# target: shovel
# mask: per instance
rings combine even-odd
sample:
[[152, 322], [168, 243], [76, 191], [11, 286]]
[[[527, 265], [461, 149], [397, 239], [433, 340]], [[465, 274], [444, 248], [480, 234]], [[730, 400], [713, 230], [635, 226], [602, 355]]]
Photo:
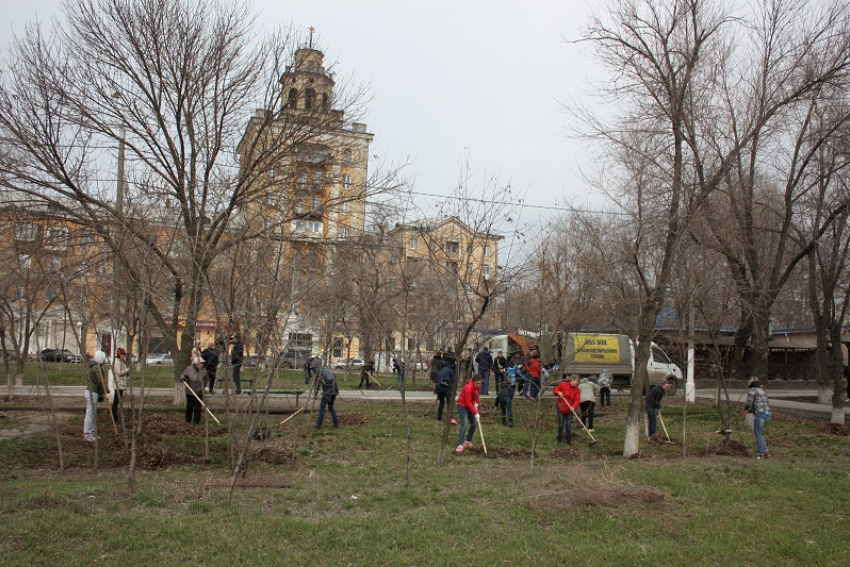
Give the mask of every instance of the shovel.
[[[494, 459], [497, 457], [488, 454], [483, 432], [483, 428], [479, 417], [477, 424], [482, 443], [483, 448], [484, 452], [483, 458]], [[480, 412], [479, 415], [480, 417]]]
[[665, 433], [666, 439], [666, 441], [662, 441], [663, 443], [668, 444], [674, 444], [674, 443], [670, 438], [661, 413], [660, 412], [657, 414], [660, 422]]
[[218, 425], [221, 425], [220, 421], [216, 417], [211, 411], [208, 407], [203, 401], [188, 385], [185, 381], [181, 381], [187, 392], [191, 393], [195, 397], [202, 407]]
[[738, 418], [748, 412], [746, 408], [743, 410], [733, 418], [724, 426], [720, 429], [715, 432], [717, 434], [722, 434], [727, 435], [731, 433], [730, 427]]

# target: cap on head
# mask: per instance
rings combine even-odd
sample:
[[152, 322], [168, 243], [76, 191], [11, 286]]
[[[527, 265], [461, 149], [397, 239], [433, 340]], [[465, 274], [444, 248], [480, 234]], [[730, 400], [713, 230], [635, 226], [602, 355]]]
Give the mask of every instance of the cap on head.
[[199, 365], [203, 364], [203, 359], [200, 357], [198, 357], [196, 356], [192, 358], [192, 364], [195, 365]]
[[106, 361], [106, 354], [102, 351], [99, 350], [94, 353], [94, 361], [98, 364], [104, 364]]

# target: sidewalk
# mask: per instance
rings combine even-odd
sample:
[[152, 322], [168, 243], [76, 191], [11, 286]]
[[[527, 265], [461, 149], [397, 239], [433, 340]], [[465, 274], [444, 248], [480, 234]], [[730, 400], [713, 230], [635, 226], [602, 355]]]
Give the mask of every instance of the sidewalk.
[[[768, 392], [771, 409], [776, 412], [829, 421], [832, 415], [832, 406], [828, 404], [809, 403], [783, 399], [790, 397], [809, 397], [816, 396], [816, 389], [808, 390], [776, 390]], [[55, 404], [63, 409], [72, 408], [86, 408], [83, 394], [84, 386], [53, 386], [51, 390]], [[401, 400], [400, 392], [396, 390], [340, 390], [339, 399], [354, 399], [384, 401]], [[307, 393], [300, 395], [296, 404], [296, 396], [288, 394], [269, 394], [268, 410], [284, 412], [293, 411], [307, 402]], [[406, 398], [409, 402], [420, 403], [429, 403], [435, 400], [435, 395], [428, 391], [412, 391], [406, 393]], [[33, 386], [15, 387], [15, 396], [45, 396], [44, 389]], [[153, 388], [148, 391], [149, 398], [155, 398], [169, 401], [174, 394], [173, 388]], [[730, 400], [743, 408], [747, 393], [747, 390], [728, 390]], [[213, 408], [225, 407], [226, 397], [220, 393], [212, 396], [207, 395], [204, 400]], [[697, 398], [713, 400], [717, 394], [715, 389], [696, 389]], [[612, 392], [612, 397], [616, 399], [627, 398], [630, 394], [628, 389], [622, 392]], [[246, 403], [250, 398], [245, 394], [232, 398], [242, 404]], [[850, 402], [844, 408], [845, 416], [850, 416]], [[495, 395], [482, 396], [482, 400], [495, 400]], [[544, 393], [544, 399], [554, 399], [550, 393]]]
[[[808, 397], [817, 396], [817, 392], [814, 388], [809, 390], [773, 390], [768, 392], [769, 401], [772, 412], [777, 412], [809, 418], [831, 421], [832, 405], [794, 401], [783, 398]], [[739, 403], [742, 410], [747, 396], [747, 390], [728, 390], [729, 398], [733, 403]], [[716, 395], [716, 389], [705, 390], [697, 389], [695, 394], [698, 398], [715, 400]], [[850, 403], [845, 401], [844, 413], [846, 422], [850, 423]], [[725, 399], [722, 394], [720, 399]]]

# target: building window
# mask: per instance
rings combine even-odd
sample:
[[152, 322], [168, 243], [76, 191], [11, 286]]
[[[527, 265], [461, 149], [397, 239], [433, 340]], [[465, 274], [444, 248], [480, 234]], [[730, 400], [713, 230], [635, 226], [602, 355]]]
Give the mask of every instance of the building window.
[[351, 163], [352, 157], [352, 153], [351, 149], [345, 149], [343, 153], [343, 159], [344, 163], [348, 164]]
[[486, 264], [485, 263], [482, 267], [482, 276], [487, 279], [490, 275], [490, 266]]
[[450, 255], [457, 255], [459, 251], [460, 247], [459, 243], [456, 241], [447, 241], [445, 247], [445, 252]]
[[313, 196], [312, 199], [312, 211], [320, 211], [322, 207], [322, 202], [320, 197], [318, 196]]
[[489, 245], [485, 245], [483, 248], [483, 256], [485, 256], [486, 257], [490, 255], [491, 251], [491, 249]]
[[341, 358], [343, 355], [343, 338], [333, 338], [332, 355], [333, 358]]
[[409, 240], [409, 249], [412, 250], [417, 250], [418, 248], [418, 237], [413, 236]]
[[36, 240], [37, 228], [34, 223], [27, 222], [17, 224], [15, 230], [15, 235], [17, 240], [30, 242]]
[[343, 201], [340, 208], [342, 213], [349, 213], [349, 202], [347, 201]]
[[295, 213], [298, 214], [304, 214], [305, 210], [305, 198], [302, 196], [296, 199], [295, 208]]
[[343, 188], [347, 190], [351, 188], [351, 179], [350, 175], [346, 174], [342, 176], [342, 178]]
[[348, 236], [348, 227], [344, 226], [342, 226], [339, 231], [341, 239], [342, 238], [347, 238]]
[[31, 266], [31, 256], [26, 254], [21, 254], [18, 259], [19, 261], [19, 267], [20, 271], [24, 272], [29, 270]]
[[67, 228], [63, 227], [53, 227], [48, 229], [47, 234], [48, 245], [52, 248], [58, 250], [65, 250], [67, 247], [67, 243], [69, 232]]
[[305, 92], [304, 107], [306, 110], [310, 110], [312, 108], [314, 100], [315, 100], [316, 94], [314, 89], [307, 88]]
[[436, 242], [432, 240], [428, 243], [428, 247], [431, 252], [433, 252], [437, 250], [437, 246]]
[[474, 271], [474, 267], [472, 263], [468, 263], [466, 269], [466, 273], [468, 274], [472, 274]]
[[317, 221], [305, 220], [300, 220], [292, 222], [292, 232], [304, 232], [314, 234], [322, 234], [323, 230], [322, 222]]
[[466, 253], [470, 255], [473, 253], [474, 247], [472, 243], [469, 243], [466, 248]]

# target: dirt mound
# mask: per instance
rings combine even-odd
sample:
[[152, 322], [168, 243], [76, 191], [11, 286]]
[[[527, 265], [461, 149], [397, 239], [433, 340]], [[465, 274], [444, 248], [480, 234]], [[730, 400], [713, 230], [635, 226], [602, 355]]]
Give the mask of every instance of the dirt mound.
[[[197, 426], [187, 423], [183, 417], [174, 413], [145, 413], [143, 417], [142, 432], [142, 437], [151, 439], [168, 435], [205, 436], [205, 428], [203, 425]], [[221, 427], [210, 425], [210, 437], [217, 437], [226, 435], [226, 429]]]
[[366, 425], [367, 422], [361, 415], [353, 413], [340, 413], [338, 417], [339, 421], [341, 425]]
[[731, 440], [724, 440], [718, 445], [707, 447], [703, 454], [704, 455], [730, 456], [737, 457], [748, 457], [750, 453], [748, 447], [739, 441]]

